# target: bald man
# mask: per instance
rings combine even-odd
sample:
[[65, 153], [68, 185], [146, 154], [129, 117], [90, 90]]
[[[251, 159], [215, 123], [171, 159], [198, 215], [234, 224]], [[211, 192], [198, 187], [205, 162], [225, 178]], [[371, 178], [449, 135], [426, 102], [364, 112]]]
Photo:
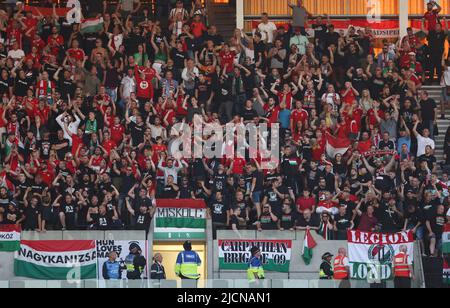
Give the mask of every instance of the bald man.
[[413, 269], [412, 265], [409, 261], [408, 249], [406, 245], [401, 245], [399, 249], [399, 253], [394, 257], [394, 262], [393, 266], [394, 272], [394, 282], [395, 288], [411, 288], [411, 281], [413, 277]]
[[334, 262], [334, 279], [340, 281], [339, 289], [340, 288], [349, 288], [351, 287], [350, 282], [350, 271], [349, 260], [347, 256], [347, 250], [344, 248], [340, 248], [338, 251], [338, 255], [335, 257]]

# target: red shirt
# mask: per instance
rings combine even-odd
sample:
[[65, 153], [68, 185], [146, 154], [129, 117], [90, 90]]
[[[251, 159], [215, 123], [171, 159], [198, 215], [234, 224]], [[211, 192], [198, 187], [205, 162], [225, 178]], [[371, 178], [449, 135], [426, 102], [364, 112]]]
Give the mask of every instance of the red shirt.
[[347, 94], [344, 97], [344, 93], [348, 90], [342, 90], [341, 93], [342, 100], [345, 104], [352, 105], [353, 103], [356, 99], [354, 92], [351, 90], [349, 90]]
[[70, 136], [72, 137], [72, 155], [75, 155], [78, 149], [83, 146], [83, 142], [82, 138], [78, 137], [79, 136], [75, 134], [75, 135]]
[[155, 164], [158, 163], [159, 158], [159, 154], [162, 152], [166, 152], [167, 151], [167, 147], [165, 145], [161, 145], [156, 144], [152, 145], [153, 155], [152, 159]]
[[205, 25], [201, 22], [192, 22], [191, 24], [191, 28], [192, 34], [193, 34], [195, 38], [200, 38], [203, 34], [204, 32], [208, 30]]
[[234, 68], [234, 63], [235, 53], [234, 51], [230, 51], [227, 55], [224, 51], [220, 52], [219, 56], [221, 60], [221, 66], [222, 70], [224, 68], [226, 64], [228, 64], [227, 68], [226, 73], [230, 73], [233, 72]]
[[44, 48], [45, 48], [46, 44], [41, 38], [37, 39], [33, 39], [32, 44], [32, 46], [37, 48], [39, 53], [41, 53]]
[[[375, 110], [373, 109], [369, 109], [367, 113], [367, 116], [369, 120], [369, 125], [374, 126], [378, 126], [379, 124], [375, 116]], [[378, 115], [380, 119], [384, 118], [384, 113], [383, 111], [379, 109], [378, 111]]]
[[177, 99], [177, 109], [176, 114], [179, 116], [184, 116], [188, 115], [188, 111], [186, 107], [188, 106], [183, 106], [185, 98], [184, 96], [180, 95], [179, 95]]
[[321, 156], [325, 153], [326, 143], [326, 138], [322, 138], [322, 139], [318, 141], [318, 143], [314, 149], [312, 149], [312, 157], [313, 161], [319, 161], [321, 160]]
[[120, 124], [116, 125], [113, 125], [111, 128], [111, 140], [113, 140], [116, 144], [120, 144], [121, 143], [123, 139], [123, 135], [125, 130], [123, 126]]
[[235, 158], [234, 161], [233, 168], [232, 170], [233, 174], [242, 175], [244, 172], [244, 168], [246, 164], [246, 163], [245, 159], [241, 158]]
[[295, 109], [291, 114], [291, 119], [294, 123], [294, 127], [296, 124], [297, 123], [301, 121], [304, 126], [307, 122], [309, 117], [309, 115], [307, 111], [303, 109], [301, 110]]
[[104, 141], [102, 145], [103, 147], [106, 151], [108, 155], [109, 156], [112, 150], [116, 148], [117, 146], [115, 142], [111, 140], [107, 140], [109, 141]]
[[300, 211], [304, 211], [308, 209], [312, 211], [314, 206], [315, 206], [315, 198], [313, 197], [308, 198], [300, 197], [297, 201], [297, 209]]
[[428, 24], [428, 30], [431, 31], [435, 30], [436, 26], [438, 23], [438, 13], [436, 10], [432, 10], [430, 13], [429, 11], [424, 14], [424, 18], [425, 18]]
[[277, 123], [279, 118], [280, 108], [277, 106], [272, 107], [272, 108], [265, 104], [264, 109], [266, 112], [266, 118], [268, 118], [270, 123], [270, 124]]
[[283, 92], [279, 91], [278, 91], [277, 95], [279, 100], [280, 105], [285, 99], [286, 104], [286, 108], [290, 110], [292, 109], [292, 107], [293, 97], [292, 92], [287, 93], [287, 94]]
[[49, 123], [48, 122], [50, 111], [50, 107], [45, 105], [43, 109], [37, 108], [35, 110], [35, 116], [39, 116], [41, 121], [41, 124], [45, 125]]
[[83, 61], [85, 57], [85, 53], [82, 49], [78, 48], [77, 49], [73, 48], [72, 48], [67, 51], [69, 57], [75, 60], [76, 61]]
[[29, 38], [34, 38], [37, 28], [38, 20], [32, 17], [30, 18], [24, 18], [26, 19], [22, 22], [25, 24], [26, 28], [24, 29], [24, 33], [26, 33], [31, 29], [33, 28], [33, 30], [29, 32], [30, 33], [26, 36]]
[[154, 93], [152, 82], [153, 78], [149, 78], [149, 76], [146, 76], [143, 80], [140, 76], [140, 74], [136, 74], [135, 79], [136, 79], [137, 93], [137, 97], [142, 98], [148, 99], [149, 100], [153, 99]]
[[372, 145], [372, 141], [370, 139], [365, 141], [360, 141], [358, 144], [358, 151], [363, 154], [371, 150]]

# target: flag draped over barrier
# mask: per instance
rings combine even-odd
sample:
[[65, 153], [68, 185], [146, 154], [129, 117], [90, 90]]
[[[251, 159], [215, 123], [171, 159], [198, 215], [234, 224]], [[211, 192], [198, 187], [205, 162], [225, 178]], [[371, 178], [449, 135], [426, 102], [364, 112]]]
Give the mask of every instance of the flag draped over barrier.
[[16, 225], [0, 225], [0, 251], [3, 251], [10, 252], [19, 250], [20, 246], [21, 232], [21, 227]]
[[290, 267], [292, 240], [219, 240], [218, 243], [219, 269], [224, 270], [247, 270], [251, 256], [250, 250], [253, 246], [258, 247], [261, 251], [261, 260], [264, 270], [279, 272], [289, 272]]
[[97, 279], [96, 241], [22, 241], [19, 250], [15, 254], [14, 272], [17, 277], [24, 277], [43, 280], [76, 280]]
[[348, 238], [349, 258], [351, 275], [352, 279], [363, 280], [369, 279], [382, 280], [388, 280], [393, 278], [393, 261], [396, 254], [398, 254], [402, 245], [407, 247], [408, 260], [411, 265], [414, 261], [414, 237], [412, 231], [390, 234], [375, 233], [356, 231], [348, 231]]
[[157, 200], [157, 207], [155, 215], [155, 220], [154, 239], [179, 239], [183, 240], [190, 239], [206, 239], [206, 203], [202, 200], [161, 200]]

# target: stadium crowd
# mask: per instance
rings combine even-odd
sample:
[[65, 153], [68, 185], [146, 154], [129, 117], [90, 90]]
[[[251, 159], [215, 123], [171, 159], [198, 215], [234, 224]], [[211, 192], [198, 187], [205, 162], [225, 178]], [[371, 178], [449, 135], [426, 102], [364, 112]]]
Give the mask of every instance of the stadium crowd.
[[[307, 36], [304, 27], [276, 26], [265, 13], [252, 35], [238, 28], [229, 42], [224, 40], [200, 1], [156, 1], [156, 13], [138, 0], [122, 0], [120, 6], [102, 5], [107, 2], [90, 0], [84, 16], [103, 17], [100, 31], [88, 32], [58, 16], [35, 16], [21, 5], [7, 6], [0, 13], [0, 135], [2, 139], [0, 185], [0, 224], [21, 224], [24, 230], [99, 230], [122, 229], [148, 230], [157, 199], [204, 199], [208, 205], [215, 228], [273, 230], [315, 230], [327, 239], [345, 239], [348, 229], [379, 232], [413, 231], [431, 255], [436, 255], [444, 224], [449, 221], [450, 129], [444, 145], [435, 144], [436, 122], [439, 116], [438, 104], [420, 87], [428, 83], [441, 84], [444, 103], [450, 101], [450, 63], [445, 56], [446, 20], [439, 18], [439, 7], [432, 3], [424, 17], [422, 37], [408, 28], [408, 35], [393, 43], [386, 40], [380, 52], [376, 52], [375, 41], [370, 29], [358, 30], [351, 27], [347, 33], [338, 32], [327, 17], [312, 16], [314, 35]], [[261, 170], [261, 159], [175, 159], [168, 149], [172, 140], [179, 136], [171, 129], [175, 123], [191, 124], [197, 115], [206, 123], [280, 123], [281, 162], [274, 170]], [[350, 140], [343, 152], [331, 157], [327, 148], [330, 138], [339, 143]], [[446, 162], [437, 162], [433, 152], [437, 146], [445, 146]], [[52, 7], [52, 0], [39, 5]]]

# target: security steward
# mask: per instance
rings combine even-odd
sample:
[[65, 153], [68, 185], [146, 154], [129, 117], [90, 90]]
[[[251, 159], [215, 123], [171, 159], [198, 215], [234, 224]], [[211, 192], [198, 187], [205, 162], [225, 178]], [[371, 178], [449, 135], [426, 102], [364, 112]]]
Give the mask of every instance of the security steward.
[[199, 256], [196, 252], [192, 250], [192, 244], [190, 241], [186, 241], [183, 245], [184, 251], [179, 253], [177, 259], [175, 267], [175, 272], [177, 276], [184, 280], [197, 280], [200, 278], [200, 274], [198, 273], [198, 269], [201, 265], [201, 260]]
[[393, 263], [394, 271], [394, 284], [395, 288], [411, 288], [411, 284], [413, 276], [413, 267], [409, 263], [409, 259], [408, 250], [406, 245], [402, 245], [399, 249], [400, 252], [394, 257], [394, 265]]
[[322, 257], [323, 262], [322, 263], [320, 266], [320, 270], [319, 275], [320, 280], [332, 280], [334, 275], [333, 268], [331, 263], [333, 256], [331, 253], [327, 252]]
[[247, 277], [248, 277], [249, 285], [252, 287], [261, 287], [262, 285], [262, 280], [266, 278], [265, 277], [264, 271], [261, 260], [261, 252], [259, 248], [257, 247], [252, 247], [250, 251], [251, 253], [251, 257], [248, 264]]
[[142, 250], [137, 243], [131, 243], [129, 249], [130, 253], [126, 258], [124, 262], [127, 272], [127, 278], [130, 280], [140, 280], [146, 266], [146, 259], [142, 255]]
[[338, 255], [335, 257], [334, 262], [334, 271], [333, 269], [334, 275], [334, 280], [340, 281], [339, 289], [340, 288], [349, 288], [351, 287], [349, 278], [350, 276], [350, 272], [349, 261], [347, 256], [347, 252], [345, 248], [340, 248], [338, 251]]
[[166, 279], [166, 275], [164, 266], [162, 264], [163, 258], [161, 254], [160, 253], [156, 253], [153, 259], [153, 263], [151, 267], [151, 272], [150, 277], [152, 281], [154, 286], [159, 286], [161, 280], [165, 280]]
[[120, 264], [117, 260], [118, 256], [116, 252], [115, 253], [114, 251], [109, 254], [108, 259], [103, 265], [102, 270], [102, 275], [104, 280], [121, 280], [122, 278], [122, 271], [127, 269], [126, 268], [126, 267]]

